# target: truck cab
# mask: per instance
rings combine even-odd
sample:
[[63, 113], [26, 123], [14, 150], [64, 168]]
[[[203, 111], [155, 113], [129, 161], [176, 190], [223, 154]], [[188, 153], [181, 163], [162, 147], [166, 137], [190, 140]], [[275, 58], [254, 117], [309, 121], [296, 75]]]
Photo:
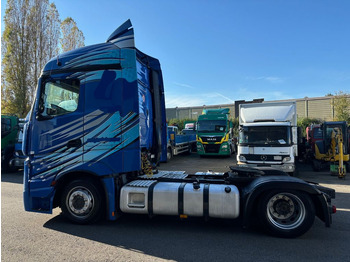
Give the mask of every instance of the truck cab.
[[[51, 213], [52, 208], [61, 204], [59, 196], [67, 182], [77, 180], [80, 176], [95, 182], [99, 189], [114, 187], [109, 181], [118, 174], [137, 172], [150, 173], [159, 162], [162, 152], [166, 151], [166, 133], [165, 106], [162, 76], [159, 61], [143, 53], [134, 47], [132, 24], [128, 21], [110, 35], [105, 43], [80, 48], [60, 55], [47, 63], [38, 82], [37, 95], [29, 120], [24, 129], [23, 151], [28, 157], [24, 171], [25, 180], [24, 191], [25, 209]], [[109, 209], [114, 211], [116, 205], [114, 201], [108, 201]], [[112, 212], [108, 212], [108, 216], [113, 217]]]
[[316, 141], [321, 141], [323, 138], [323, 136], [320, 124], [312, 124], [306, 128], [306, 139], [313, 153], [315, 152], [315, 147]]
[[257, 167], [270, 167], [292, 174], [297, 171], [295, 164], [298, 151], [297, 143], [296, 110], [296, 106], [295, 102], [280, 102], [278, 103], [246, 104], [240, 104], [240, 111], [239, 121], [240, 121], [238, 150], [237, 159], [238, 164], [242, 166]]
[[183, 153], [190, 153], [196, 145], [195, 146], [196, 140], [195, 130], [188, 130], [184, 129], [180, 132], [178, 126], [168, 126], [167, 128], [168, 136], [167, 134], [168, 139], [167, 148], [167, 161], [168, 161], [174, 156]]
[[197, 152], [200, 156], [209, 155], [217, 155], [230, 156], [234, 151], [233, 139], [232, 132], [232, 123], [229, 119], [229, 108], [223, 109], [208, 109], [203, 111], [203, 114], [198, 117], [196, 132], [197, 136]]

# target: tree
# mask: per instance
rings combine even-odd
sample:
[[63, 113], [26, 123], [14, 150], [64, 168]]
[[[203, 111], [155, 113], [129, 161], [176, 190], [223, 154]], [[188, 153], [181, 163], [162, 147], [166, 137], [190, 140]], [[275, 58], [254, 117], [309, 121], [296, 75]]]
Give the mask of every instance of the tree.
[[52, 58], [58, 55], [59, 51], [60, 28], [61, 20], [60, 22], [59, 14], [54, 3], [51, 3], [48, 10], [47, 15], [48, 25], [47, 29], [48, 45], [47, 56], [48, 58]]
[[177, 126], [179, 129], [179, 131], [183, 130], [185, 125], [185, 122], [188, 121], [196, 121], [193, 119], [188, 119], [190, 118], [183, 119], [179, 120], [181, 119], [173, 118], [175, 119], [170, 119], [168, 123], [169, 126]]
[[84, 36], [77, 26], [76, 22], [70, 17], [67, 17], [61, 24], [61, 28], [62, 36], [60, 41], [61, 45], [61, 48], [62, 52], [66, 52], [84, 46]]
[[2, 54], [3, 58], [2, 63], [2, 84], [1, 91], [2, 95], [1, 100], [1, 108], [3, 113], [14, 113], [23, 118], [28, 111], [30, 102], [30, 93], [28, 89], [30, 85], [30, 79], [29, 75], [31, 59], [30, 51], [31, 41], [31, 36], [29, 20], [30, 20], [30, 0], [8, 0], [4, 18], [5, 27], [2, 38]]
[[350, 94], [342, 91], [338, 91], [340, 92], [336, 92], [336, 93], [331, 101], [331, 103], [334, 109], [334, 120], [339, 121], [345, 121], [350, 122]]
[[58, 12], [54, 3], [50, 4], [48, 0], [32, 0], [32, 3], [30, 15], [30, 19], [31, 37], [32, 37], [31, 44], [32, 42], [31, 51], [32, 58], [31, 73], [31, 91], [32, 97], [34, 96], [34, 92], [37, 85], [37, 82], [40, 76], [41, 71], [45, 65], [50, 59], [58, 54], [58, 44], [60, 33], [60, 21]]
[[[5, 27], [2, 38], [2, 45], [1, 98], [1, 109], [3, 113], [15, 114], [21, 117], [25, 116], [29, 110], [33, 100], [35, 88], [37, 87], [37, 81], [46, 62], [58, 54], [59, 50], [60, 28], [61, 23], [58, 12], [55, 5], [47, 0], [8, 0], [5, 12], [4, 21]], [[67, 51], [84, 45], [84, 37], [82, 32], [77, 28], [76, 24], [72, 18], [67, 18], [63, 24], [62, 28], [65, 34], [63, 39], [66, 39], [69, 46], [61, 51]]]
[[46, 54], [47, 50], [47, 39], [46, 35], [47, 21], [46, 16], [48, 5], [48, 0], [33, 0], [30, 11], [29, 21], [30, 27], [29, 26], [30, 31], [31, 43], [30, 49], [31, 61], [31, 69], [30, 78], [31, 84], [29, 87], [30, 97], [34, 97], [34, 93], [41, 70], [45, 64], [47, 60]]
[[306, 137], [306, 127], [310, 126], [312, 124], [319, 124], [323, 122], [319, 119], [314, 118], [310, 118], [306, 117], [307, 118], [298, 118], [297, 121], [297, 126], [301, 128], [302, 130], [302, 136], [305, 137]]

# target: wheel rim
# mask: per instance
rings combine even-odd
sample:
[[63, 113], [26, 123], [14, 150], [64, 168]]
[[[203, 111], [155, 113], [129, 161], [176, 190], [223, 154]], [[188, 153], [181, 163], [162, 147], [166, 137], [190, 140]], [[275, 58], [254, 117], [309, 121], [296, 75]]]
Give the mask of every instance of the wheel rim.
[[93, 195], [87, 188], [83, 187], [75, 187], [68, 193], [67, 198], [66, 204], [70, 213], [74, 216], [81, 218], [85, 218], [85, 217], [89, 216], [90, 213], [94, 206], [94, 199]]
[[293, 194], [289, 193], [280, 193], [271, 197], [267, 205], [267, 216], [269, 221], [275, 226], [281, 229], [285, 230], [289, 230], [294, 229], [301, 225], [305, 218], [306, 210], [304, 205], [300, 198]]

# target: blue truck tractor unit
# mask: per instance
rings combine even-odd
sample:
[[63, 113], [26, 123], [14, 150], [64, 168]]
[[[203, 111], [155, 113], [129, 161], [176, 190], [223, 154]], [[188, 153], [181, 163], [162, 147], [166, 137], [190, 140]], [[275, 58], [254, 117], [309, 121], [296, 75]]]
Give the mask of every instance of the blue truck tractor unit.
[[138, 214], [179, 216], [183, 218], [194, 217], [233, 219], [240, 218], [244, 226], [248, 226], [252, 218], [258, 217], [264, 228], [271, 234], [282, 237], [297, 237], [308, 231], [317, 216], [328, 228], [331, 224], [331, 214], [335, 212], [335, 207], [330, 203], [335, 194], [334, 190], [290, 176], [281, 171], [233, 166], [225, 173], [201, 172], [190, 174], [180, 171], [155, 171], [160, 159], [166, 157], [167, 149], [167, 134], [163, 80], [159, 61], [139, 51], [134, 44], [134, 32], [129, 19], [113, 32], [105, 43], [85, 47], [61, 54], [48, 62], [45, 66], [38, 82], [37, 92], [29, 120], [24, 127], [23, 151], [27, 158], [24, 165], [24, 206], [26, 211], [52, 213], [54, 208], [60, 207], [64, 216], [70, 221], [80, 224], [92, 223], [102, 218], [113, 220], [125, 213]]

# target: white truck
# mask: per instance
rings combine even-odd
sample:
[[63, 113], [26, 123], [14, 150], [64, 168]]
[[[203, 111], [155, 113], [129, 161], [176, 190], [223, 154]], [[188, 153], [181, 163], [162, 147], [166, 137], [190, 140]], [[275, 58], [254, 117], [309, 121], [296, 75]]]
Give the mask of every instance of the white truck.
[[296, 102], [271, 102], [267, 103], [241, 104], [239, 108], [239, 138], [237, 158], [238, 165], [253, 167], [271, 167], [295, 175], [296, 171], [296, 167], [295, 163], [297, 155], [297, 125]]

